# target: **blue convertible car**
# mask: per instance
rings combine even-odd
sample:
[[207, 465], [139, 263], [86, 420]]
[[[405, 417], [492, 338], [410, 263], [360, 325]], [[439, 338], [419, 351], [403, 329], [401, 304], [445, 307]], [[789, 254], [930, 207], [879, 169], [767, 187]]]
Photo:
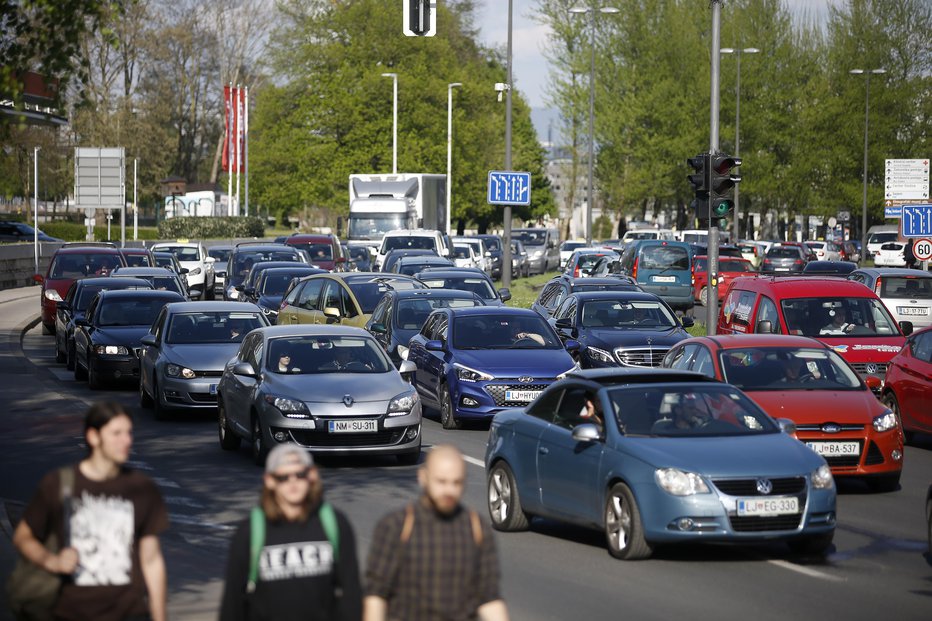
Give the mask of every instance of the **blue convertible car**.
[[423, 402], [440, 410], [440, 418], [445, 429], [458, 429], [463, 419], [481, 420], [490, 418], [502, 409], [527, 405], [552, 383], [576, 367], [568, 351], [579, 347], [576, 341], [567, 341], [565, 348], [552, 328], [538, 313], [525, 309], [487, 306], [483, 307], [438, 309], [429, 315], [422, 328], [409, 342], [408, 359], [417, 366], [414, 383]]
[[765, 540], [786, 540], [795, 551], [823, 555], [832, 543], [835, 526], [836, 490], [831, 472], [824, 459], [791, 436], [795, 429], [789, 420], [774, 421], [738, 389], [691, 372], [650, 369], [601, 369], [575, 372], [554, 384], [526, 409], [509, 409], [494, 416], [486, 454], [488, 505], [494, 528], [507, 531], [525, 529], [532, 514], [604, 530], [609, 552], [617, 558], [633, 560], [649, 557], [655, 544], [704, 541], [754, 542]]

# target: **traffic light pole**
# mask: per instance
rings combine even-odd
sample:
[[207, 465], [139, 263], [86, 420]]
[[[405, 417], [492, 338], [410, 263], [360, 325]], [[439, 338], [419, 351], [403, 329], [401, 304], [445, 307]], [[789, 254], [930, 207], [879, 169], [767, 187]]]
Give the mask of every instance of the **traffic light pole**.
[[[720, 103], [719, 90], [720, 68], [720, 28], [722, 0], [711, 0], [712, 16], [711, 86], [710, 111], [710, 139], [709, 152], [714, 156], [719, 150], [719, 107]], [[718, 217], [713, 218], [712, 209], [712, 201], [710, 200], [707, 255], [708, 259], [708, 290], [706, 313], [707, 335], [714, 335], [716, 331], [718, 311], [718, 278], [719, 240]]]

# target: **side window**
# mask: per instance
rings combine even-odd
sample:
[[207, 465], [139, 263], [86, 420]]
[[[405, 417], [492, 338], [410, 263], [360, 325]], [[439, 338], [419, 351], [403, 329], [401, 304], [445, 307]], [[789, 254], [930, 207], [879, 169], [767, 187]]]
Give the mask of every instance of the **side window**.
[[167, 312], [163, 307], [152, 327], [152, 332], [155, 337], [157, 341], [161, 342], [166, 320]]
[[568, 294], [568, 288], [562, 284], [558, 284], [556, 294], [551, 305], [548, 305], [548, 308], [556, 308], [565, 298]]
[[386, 311], [389, 307], [389, 297], [384, 297], [377, 305], [371, 316], [371, 324], [380, 323], [387, 327], [386, 317], [390, 317], [390, 313]]
[[441, 314], [434, 330], [432, 338], [434, 340], [439, 340], [445, 342], [448, 340], [448, 319], [445, 314]]
[[294, 306], [303, 288], [304, 284], [305, 283], [291, 284], [284, 298], [284, 303], [288, 305]]
[[711, 354], [707, 348], [703, 346], [698, 346], [696, 351], [692, 358], [691, 370], [701, 373], [709, 377], [715, 377], [714, 365]]
[[248, 361], [250, 351], [255, 347], [257, 336], [253, 335], [254, 336], [247, 336], [243, 341], [241, 345], [240, 350], [238, 353], [238, 359], [241, 361]]
[[915, 337], [912, 349], [913, 355], [919, 360], [927, 362], [932, 362], [932, 332], [925, 332]]
[[579, 387], [569, 387], [565, 391], [553, 421], [554, 424], [564, 429], [571, 430], [581, 422], [580, 414], [586, 406], [586, 402], [587, 392], [585, 388]]
[[547, 422], [552, 422], [557, 411], [558, 406], [564, 393], [563, 389], [557, 389], [546, 392], [533, 402], [531, 406], [526, 410], [529, 415]]
[[695, 344], [691, 344], [676, 348], [669, 353], [669, 363], [666, 359], [663, 365], [670, 368], [682, 370], [688, 370], [690, 362], [699, 346]]
[[330, 283], [337, 288], [340, 301], [340, 307], [342, 316], [349, 318], [356, 317], [359, 313], [350, 293], [344, 286], [341, 286], [337, 283]]
[[320, 310], [319, 301], [320, 293], [326, 280], [323, 279], [310, 280], [305, 283], [297, 300], [297, 306], [304, 309], [311, 310]]
[[568, 316], [568, 307], [570, 303], [565, 301], [553, 314], [554, 319], [560, 319]]
[[754, 307], [756, 292], [743, 290], [735, 288], [728, 295], [722, 308], [725, 320], [733, 332], [746, 333], [750, 331], [748, 327], [751, 319], [751, 313]]
[[327, 281], [323, 288], [324, 293], [322, 298], [321, 309], [331, 308], [335, 308], [339, 310], [341, 315], [344, 315], [342, 306], [341, 289], [337, 283], [331, 281]]
[[571, 321], [571, 325], [576, 326], [577, 307], [578, 305], [576, 299], [574, 299], [568, 302], [570, 303], [564, 305], [566, 311], [563, 316], [568, 317]]
[[246, 352], [246, 357], [245, 361], [251, 364], [251, 365], [257, 373], [259, 372], [262, 358], [262, 339], [257, 337], [250, 343], [250, 347]]
[[75, 295], [78, 281], [74, 281], [69, 288], [64, 299], [68, 303], [73, 305], [75, 300]]
[[540, 295], [538, 299], [538, 303], [543, 306], [550, 308], [550, 302], [555, 294], [556, 288], [556, 284], [550, 284], [545, 286]]
[[765, 296], [761, 296], [754, 328], [754, 331], [757, 332], [757, 325], [762, 321], [770, 321], [772, 326], [772, 333], [777, 334], [782, 334], [782, 330], [776, 305], [772, 300]]
[[441, 317], [440, 313], [429, 317], [422, 327], [420, 334], [426, 339], [430, 340], [435, 328]]

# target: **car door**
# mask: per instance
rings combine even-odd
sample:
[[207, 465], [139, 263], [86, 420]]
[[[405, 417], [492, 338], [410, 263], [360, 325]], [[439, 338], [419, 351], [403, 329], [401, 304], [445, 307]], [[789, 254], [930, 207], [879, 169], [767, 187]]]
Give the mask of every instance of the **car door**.
[[409, 344], [408, 360], [414, 363], [417, 367], [414, 376], [414, 385], [421, 397], [436, 405], [436, 396], [428, 392], [427, 387], [429, 383], [427, 379], [428, 372], [428, 358], [430, 353], [425, 346], [430, 339], [435, 327], [440, 320], [441, 313], [437, 312], [429, 316], [420, 332], [412, 338]]
[[577, 442], [572, 436], [572, 429], [586, 421], [579, 416], [586, 406], [587, 397], [595, 399], [584, 386], [570, 384], [565, 389], [553, 419], [539, 437], [537, 451], [539, 484], [542, 505], [553, 515], [570, 521], [581, 522], [595, 521], [594, 517], [600, 514], [600, 491], [597, 481], [604, 445], [603, 441], [591, 442]]
[[76, 294], [79, 281], [75, 281], [70, 286], [63, 300], [66, 304], [56, 304], [56, 317], [55, 321], [56, 333], [55, 337], [56, 341], [56, 351], [66, 354], [68, 346], [68, 337], [67, 332], [70, 321], [73, 314], [73, 306], [76, 300]]
[[445, 313], [440, 313], [430, 335], [430, 339], [442, 342], [444, 346], [441, 351], [430, 351], [426, 350], [424, 382], [424, 390], [433, 396], [434, 401], [439, 402], [439, 387], [447, 369], [448, 363], [452, 361], [453, 355], [449, 349], [449, 316]]
[[90, 342], [90, 333], [94, 330], [92, 323], [99, 305], [99, 297], [96, 296], [89, 306], [82, 321], [85, 325], [75, 326], [75, 349], [76, 369], [79, 363], [82, 367], [87, 368], [88, 363], [87, 352]]
[[898, 391], [899, 404], [904, 417], [912, 420], [916, 426], [920, 418], [927, 417], [932, 408], [932, 361], [932, 332], [926, 331], [913, 337], [909, 349], [911, 355], [907, 357], [900, 355], [902, 375], [901, 386]]
[[304, 285], [298, 295], [295, 304], [289, 308], [289, 319], [288, 323], [295, 324], [322, 324], [324, 317], [321, 304], [321, 293], [328, 279], [310, 279]]
[[537, 448], [541, 436], [553, 420], [563, 393], [562, 389], [557, 388], [546, 392], [528, 406], [525, 415], [513, 427], [514, 434], [512, 440], [514, 447], [513, 455], [510, 461], [522, 503], [526, 511], [534, 511], [542, 506], [538, 472], [539, 454]]
[[151, 392], [152, 383], [151, 380], [154, 376], [156, 367], [157, 360], [160, 354], [161, 341], [168, 315], [167, 309], [163, 308], [157, 317], [150, 330], [149, 334], [156, 338], [157, 344], [156, 346], [142, 344], [140, 352], [140, 381], [144, 390]]
[[[252, 398], [258, 385], [258, 379], [234, 374], [229, 374], [229, 381], [225, 383], [225, 390], [222, 396], [226, 407], [227, 417], [238, 430], [241, 435], [248, 436], [251, 432], [252, 427], [249, 415], [252, 403]], [[262, 334], [249, 334], [242, 342], [236, 362], [244, 362], [250, 364], [258, 376], [261, 368]]]

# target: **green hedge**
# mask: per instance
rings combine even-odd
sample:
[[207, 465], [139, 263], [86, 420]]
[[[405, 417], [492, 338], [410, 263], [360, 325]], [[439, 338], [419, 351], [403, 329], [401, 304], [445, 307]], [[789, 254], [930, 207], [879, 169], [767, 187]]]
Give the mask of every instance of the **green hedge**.
[[[50, 236], [59, 238], [65, 241], [84, 241], [86, 237], [86, 228], [82, 223], [62, 222], [48, 222], [40, 225], [41, 230]], [[137, 227], [138, 239], [145, 240], [160, 240], [159, 233], [155, 227]], [[107, 226], [96, 226], [94, 230], [95, 240], [100, 241], [107, 239]], [[120, 230], [119, 221], [115, 224], [111, 224], [111, 239], [120, 240]], [[132, 239], [132, 224], [126, 226], [126, 239]]]
[[190, 216], [173, 218], [160, 222], [158, 226], [158, 235], [163, 239], [191, 238], [195, 239], [224, 238], [264, 237], [265, 225], [261, 219], [254, 217], [200, 217]]

